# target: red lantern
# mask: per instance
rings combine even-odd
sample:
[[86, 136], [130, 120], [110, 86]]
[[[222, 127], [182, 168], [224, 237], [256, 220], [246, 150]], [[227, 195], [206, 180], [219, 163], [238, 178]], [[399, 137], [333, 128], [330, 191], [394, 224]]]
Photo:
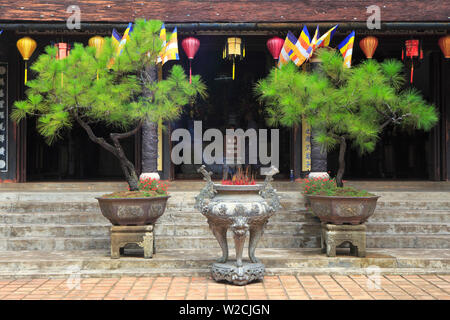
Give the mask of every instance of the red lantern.
[[406, 63], [411, 64], [410, 78], [410, 82], [413, 83], [413, 78], [414, 66], [415, 62], [417, 67], [419, 60], [423, 60], [423, 51], [421, 47], [420, 42], [419, 40], [406, 40], [405, 42], [405, 46], [402, 50], [402, 60]]
[[[55, 46], [57, 48], [56, 59], [63, 59], [67, 57], [69, 53], [70, 49], [70, 45], [66, 43], [56, 43]], [[63, 81], [64, 83], [63, 77], [63, 73], [61, 73], [61, 86], [63, 86]]]
[[56, 55], [56, 59], [62, 59], [66, 57], [69, 53], [70, 49], [70, 45], [66, 43], [56, 43], [55, 46], [58, 50]]
[[200, 46], [200, 41], [196, 38], [192, 37], [188, 37], [188, 38], [183, 39], [182, 44], [183, 49], [185, 52], [189, 60], [190, 68], [190, 75], [189, 79], [191, 84], [191, 78], [192, 74], [191, 67], [191, 62], [194, 58]]
[[267, 47], [269, 51], [273, 57], [273, 59], [278, 60], [282, 48], [284, 44], [284, 40], [278, 37], [273, 37], [267, 41]]

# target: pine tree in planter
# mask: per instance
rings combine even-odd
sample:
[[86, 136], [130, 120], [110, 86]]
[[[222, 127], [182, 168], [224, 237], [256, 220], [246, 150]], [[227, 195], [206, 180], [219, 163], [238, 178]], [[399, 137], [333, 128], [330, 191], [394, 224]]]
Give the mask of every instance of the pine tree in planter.
[[[63, 131], [71, 128], [77, 122], [86, 132], [91, 140], [107, 150], [118, 159], [131, 191], [138, 191], [138, 178], [133, 163], [128, 160], [120, 144], [120, 140], [134, 135], [146, 121], [152, 129], [150, 141], [157, 141], [156, 124], [160, 121], [174, 120], [180, 115], [181, 107], [187, 104], [198, 96], [205, 96], [206, 88], [199, 76], [193, 76], [191, 85], [180, 66], [174, 66], [165, 80], [156, 81], [156, 59], [163, 45], [159, 37], [162, 21], [152, 21], [136, 20], [133, 31], [120, 56], [116, 55], [117, 49], [109, 37], [106, 40], [100, 53], [96, 53], [95, 49], [76, 43], [67, 58], [56, 60], [56, 48], [49, 46], [31, 67], [37, 75], [35, 79], [27, 83], [28, 87], [26, 100], [16, 102], [12, 114], [13, 120], [19, 121], [27, 116], [37, 116], [37, 131], [51, 143], [62, 136]], [[95, 134], [91, 126], [99, 122], [111, 129], [108, 140]]]
[[[63, 59], [56, 59], [56, 48], [48, 46], [31, 68], [37, 75], [35, 79], [27, 83], [28, 87], [26, 100], [15, 102], [12, 117], [16, 122], [28, 116], [37, 116], [37, 130], [51, 143], [62, 136], [63, 131], [69, 130], [76, 122], [85, 130], [90, 139], [108, 151], [119, 160], [121, 168], [128, 183], [130, 192], [123, 192], [98, 198], [103, 215], [114, 224], [124, 224], [143, 225], [155, 223], [156, 219], [164, 212], [167, 200], [166, 186], [154, 181], [139, 181], [133, 163], [128, 160], [119, 140], [132, 136], [146, 123], [150, 137], [144, 137], [156, 145], [152, 156], [156, 162], [156, 149], [157, 137], [156, 126], [158, 122], [175, 120], [180, 114], [182, 107], [195, 99], [198, 95], [206, 96], [206, 88], [199, 76], [193, 76], [191, 85], [181, 66], [174, 66], [165, 80], [156, 81], [156, 61], [162, 47], [162, 42], [159, 37], [162, 21], [152, 21], [136, 20], [133, 31], [120, 55], [116, 55], [117, 49], [110, 38], [106, 39], [100, 53], [90, 47], [85, 47], [81, 44], [75, 44], [69, 55]], [[98, 123], [103, 124], [111, 130], [108, 138], [97, 136], [91, 126]]]
[[[265, 104], [269, 124], [280, 124], [289, 127], [300, 124], [303, 117], [317, 133], [315, 137], [316, 141], [324, 150], [329, 151], [339, 147], [339, 167], [335, 181], [320, 180], [310, 181], [305, 184], [305, 194], [313, 196], [345, 196], [368, 197], [367, 193], [343, 186], [343, 177], [345, 169], [345, 152], [350, 141], [362, 154], [374, 151], [379, 134], [387, 127], [395, 125], [417, 129], [430, 130], [438, 120], [438, 115], [433, 106], [424, 101], [420, 94], [413, 89], [403, 89], [404, 79], [402, 72], [403, 64], [394, 60], [388, 60], [381, 63], [374, 60], [368, 60], [349, 69], [344, 66], [340, 53], [327, 49], [319, 49], [317, 53], [322, 63], [313, 72], [305, 72], [298, 69], [294, 64], [290, 63], [277, 72], [273, 71], [256, 85], [255, 90]], [[371, 213], [366, 213], [362, 222], [374, 211], [374, 204]], [[360, 218], [356, 223], [362, 223]]]

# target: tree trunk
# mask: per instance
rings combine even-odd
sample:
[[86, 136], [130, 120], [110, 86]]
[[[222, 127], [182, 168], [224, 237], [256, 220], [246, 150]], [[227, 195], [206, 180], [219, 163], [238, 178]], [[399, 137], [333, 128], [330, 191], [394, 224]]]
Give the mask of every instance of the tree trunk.
[[132, 130], [125, 133], [111, 133], [110, 136], [114, 144], [113, 146], [105, 140], [105, 139], [101, 137], [97, 137], [90, 126], [76, 115], [75, 117], [77, 121], [87, 133], [90, 139], [94, 142], [98, 144], [111, 153], [119, 160], [121, 167], [131, 191], [138, 191], [138, 178], [136, 173], [135, 168], [132, 162], [128, 160], [125, 154], [119, 141], [121, 139], [132, 136], [134, 134], [142, 127], [142, 123]]
[[[142, 134], [142, 173], [151, 173], [157, 171], [158, 145], [158, 139], [157, 124], [153, 122], [145, 121], [143, 125]], [[143, 80], [143, 86], [144, 84], [143, 93], [144, 97], [152, 100], [153, 93], [144, 86], [158, 80], [157, 79], [157, 71], [156, 66], [150, 66], [144, 70], [141, 77]]]
[[148, 173], [157, 172], [158, 143], [157, 124], [153, 122], [145, 121], [143, 125], [142, 132], [142, 172]]
[[341, 141], [340, 143], [339, 156], [339, 167], [336, 178], [336, 183], [338, 187], [343, 187], [343, 183], [342, 179], [345, 171], [345, 158], [346, 146], [346, 142], [345, 137], [340, 137]]

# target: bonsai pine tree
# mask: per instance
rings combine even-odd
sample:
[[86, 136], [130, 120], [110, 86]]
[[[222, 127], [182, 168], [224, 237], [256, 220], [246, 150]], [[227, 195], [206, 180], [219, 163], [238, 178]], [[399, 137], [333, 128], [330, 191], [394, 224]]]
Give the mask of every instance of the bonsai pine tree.
[[381, 132], [388, 126], [396, 125], [429, 131], [439, 119], [434, 107], [426, 102], [416, 90], [409, 88], [404, 89], [404, 77], [402, 73], [402, 64], [395, 60], [387, 60], [381, 63], [374, 60], [367, 60], [360, 64], [347, 69], [343, 64], [343, 58], [339, 52], [320, 48], [317, 53], [322, 63], [311, 72], [300, 71], [293, 63], [289, 63], [275, 74], [275, 69], [256, 85], [255, 91], [266, 105], [267, 120], [270, 125], [280, 124], [288, 127], [300, 124], [303, 117], [316, 131], [315, 140], [321, 147], [323, 151], [329, 151], [339, 146], [339, 167], [336, 178], [337, 187], [343, 187], [342, 179], [345, 169], [345, 154], [349, 140], [363, 154], [374, 150]]
[[[95, 48], [85, 47], [81, 44], [75, 44], [69, 55], [65, 59], [56, 60], [56, 48], [48, 46], [31, 68], [37, 75], [35, 79], [29, 82], [25, 100], [16, 102], [12, 114], [13, 120], [18, 121], [28, 116], [37, 116], [37, 130], [50, 143], [61, 137], [64, 131], [70, 129], [76, 121], [85, 130], [91, 140], [106, 149], [118, 159], [131, 191], [138, 190], [138, 180], [134, 165], [127, 159], [119, 140], [132, 136], [148, 121], [154, 129], [159, 121], [168, 121], [176, 119], [180, 114], [182, 107], [200, 95], [206, 96], [206, 88], [199, 76], [193, 76], [191, 85], [180, 66], [174, 66], [165, 80], [156, 81], [156, 61], [162, 47], [162, 42], [159, 37], [162, 21], [152, 21], [136, 20], [133, 31], [120, 55], [116, 55], [117, 49], [110, 38], [106, 39], [101, 52], [96, 52]], [[91, 126], [96, 123], [101, 123], [111, 130], [108, 138], [97, 136]], [[150, 141], [157, 141], [156, 130], [152, 130], [154, 137], [150, 137]]]

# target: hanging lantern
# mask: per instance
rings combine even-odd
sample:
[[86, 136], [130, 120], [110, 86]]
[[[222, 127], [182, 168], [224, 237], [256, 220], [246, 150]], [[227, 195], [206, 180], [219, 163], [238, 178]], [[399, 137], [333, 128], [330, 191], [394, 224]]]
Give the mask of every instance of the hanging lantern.
[[69, 45], [66, 43], [56, 43], [55, 46], [57, 49], [56, 59], [63, 59], [67, 57], [69, 53], [70, 49], [70, 45]]
[[[96, 55], [95, 53], [96, 58], [98, 58], [103, 48], [103, 47], [105, 40], [103, 37], [98, 36], [94, 36], [89, 39], [88, 44], [90, 47], [94, 47], [96, 50]], [[99, 72], [97, 69], [97, 81], [99, 78]]]
[[[55, 46], [57, 49], [56, 58], [57, 60], [66, 58], [68, 56], [70, 49], [70, 45], [66, 43], [56, 43]], [[65, 74], [61, 73], [61, 88], [63, 85], [64, 79], [63, 75]]]
[[233, 81], [235, 78], [235, 61], [238, 57], [241, 61], [245, 56], [245, 47], [243, 43], [241, 38], [234, 37], [230, 37], [229, 39], [228, 37], [223, 53], [223, 58], [226, 59], [232, 60], [233, 63], [232, 76]]
[[410, 83], [413, 83], [413, 78], [414, 68], [415, 64], [417, 68], [420, 62], [423, 58], [423, 51], [419, 40], [414, 40], [410, 39], [412, 40], [407, 40], [406, 39], [404, 48], [402, 50], [402, 61], [403, 61], [407, 64], [411, 64], [410, 79]]
[[94, 36], [89, 39], [88, 44], [90, 47], [94, 47], [96, 50], [96, 56], [98, 59], [99, 54], [100, 54], [102, 49], [105, 42], [105, 39], [102, 37], [98, 36]]
[[200, 46], [200, 41], [196, 38], [192, 37], [188, 37], [188, 38], [183, 39], [182, 44], [183, 49], [185, 52], [189, 60], [189, 80], [191, 84], [192, 70], [191, 63], [195, 56]]
[[37, 45], [35, 40], [34, 40], [29, 37], [25, 37], [18, 40], [16, 45], [22, 57], [25, 62], [25, 73], [24, 82], [26, 85], [27, 81], [27, 62], [33, 53], [36, 48]]
[[372, 59], [373, 56], [378, 45], [378, 40], [377, 38], [372, 36], [370, 36], [363, 38], [359, 43], [359, 45], [363, 51], [367, 59]]
[[267, 47], [272, 56], [274, 60], [278, 60], [282, 48], [284, 44], [284, 40], [278, 37], [273, 37], [267, 41]]
[[438, 42], [439, 45], [442, 52], [443, 52], [444, 56], [446, 59], [450, 58], [450, 35], [446, 35], [446, 36], [441, 37]]

